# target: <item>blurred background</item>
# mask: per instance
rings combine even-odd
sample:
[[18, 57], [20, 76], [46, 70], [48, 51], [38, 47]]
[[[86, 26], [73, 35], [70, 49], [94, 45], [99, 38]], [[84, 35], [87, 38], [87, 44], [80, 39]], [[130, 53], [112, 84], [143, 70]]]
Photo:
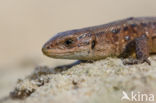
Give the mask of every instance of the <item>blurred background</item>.
[[23, 78], [32, 72], [35, 67], [45, 65], [50, 67], [54, 67], [54, 66], [72, 62], [73, 61], [67, 60], [58, 60], [46, 57], [42, 54], [41, 49], [43, 44], [55, 34], [62, 31], [79, 28], [107, 23], [112, 21], [129, 17], [134, 16], [134, 17], [143, 16], [156, 16], [156, 0], [0, 0], [0, 98], [8, 95], [9, 93], [14, 87], [18, 78]]

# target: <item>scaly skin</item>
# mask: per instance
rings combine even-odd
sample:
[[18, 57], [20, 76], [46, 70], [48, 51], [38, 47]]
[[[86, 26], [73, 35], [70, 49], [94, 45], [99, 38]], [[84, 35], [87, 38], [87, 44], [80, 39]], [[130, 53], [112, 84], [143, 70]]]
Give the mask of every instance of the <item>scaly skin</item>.
[[126, 57], [130, 56], [135, 53], [137, 58], [130, 61], [123, 62], [126, 64], [134, 64], [146, 62], [150, 65], [150, 61], [148, 59], [149, 53], [155, 53], [156, 51], [156, 17], [145, 17], [135, 18], [131, 17], [126, 19], [121, 20], [106, 24], [102, 25], [73, 30], [62, 32], [57, 34], [52, 38], [43, 46], [42, 50], [44, 54], [50, 57], [54, 58], [67, 59], [88, 60], [95, 60], [104, 59], [105, 57], [112, 56]]

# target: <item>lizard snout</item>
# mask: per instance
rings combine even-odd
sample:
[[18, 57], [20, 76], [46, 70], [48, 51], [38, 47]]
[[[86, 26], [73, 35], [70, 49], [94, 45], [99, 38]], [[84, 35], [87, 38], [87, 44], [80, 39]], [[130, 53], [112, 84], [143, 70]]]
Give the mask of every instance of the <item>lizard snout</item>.
[[42, 48], [42, 53], [46, 55], [48, 55], [48, 51], [50, 48], [50, 46], [46, 43], [45, 43]]

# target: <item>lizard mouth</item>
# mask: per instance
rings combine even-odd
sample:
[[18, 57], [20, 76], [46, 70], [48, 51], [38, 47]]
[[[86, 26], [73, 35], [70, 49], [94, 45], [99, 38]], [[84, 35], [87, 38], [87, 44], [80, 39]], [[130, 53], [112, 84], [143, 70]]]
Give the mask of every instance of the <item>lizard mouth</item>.
[[58, 56], [61, 56], [66, 55], [71, 53], [59, 52], [55, 52], [51, 50], [42, 49], [43, 54], [49, 57], [53, 57], [54, 58]]
[[42, 49], [43, 54], [49, 57], [59, 59], [84, 59], [84, 55], [86, 59], [87, 56], [85, 55], [89, 55], [88, 52], [89, 51], [73, 51], [75, 52], [71, 51], [64, 51], [60, 50], [62, 51], [58, 50], [56, 50], [48, 49], [50, 50], [43, 48]]

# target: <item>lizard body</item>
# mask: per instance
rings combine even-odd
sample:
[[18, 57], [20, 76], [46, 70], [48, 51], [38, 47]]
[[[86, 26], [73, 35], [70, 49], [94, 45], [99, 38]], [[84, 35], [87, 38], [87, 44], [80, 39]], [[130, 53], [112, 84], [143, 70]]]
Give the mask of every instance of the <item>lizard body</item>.
[[96, 60], [103, 59], [109, 56], [126, 57], [130, 56], [135, 53], [137, 58], [131, 61], [125, 62], [125, 64], [134, 64], [146, 62], [150, 65], [150, 61], [148, 59], [150, 53], [156, 53], [156, 17], [142, 17], [134, 18], [132, 17], [121, 20], [120, 20], [106, 24], [78, 29], [61, 32], [57, 34], [53, 37], [46, 43], [45, 44], [42, 49], [43, 53], [48, 56], [54, 58], [67, 59], [88, 60]]

